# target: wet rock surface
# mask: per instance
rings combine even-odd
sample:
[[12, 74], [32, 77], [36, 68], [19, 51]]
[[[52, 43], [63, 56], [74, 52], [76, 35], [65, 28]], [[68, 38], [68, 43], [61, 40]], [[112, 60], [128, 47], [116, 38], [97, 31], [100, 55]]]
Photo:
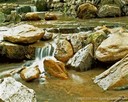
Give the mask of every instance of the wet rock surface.
[[57, 46], [55, 54], [55, 59], [56, 57], [59, 61], [66, 62], [73, 56], [73, 50], [71, 44], [66, 40], [61, 40], [61, 39], [57, 42]]
[[127, 68], [128, 66], [128, 56], [127, 54], [124, 58], [116, 63], [108, 69], [99, 75], [95, 77], [94, 82], [98, 84], [99, 86], [105, 90], [110, 89], [116, 89], [118, 87], [122, 87], [127, 85], [128, 83], [127, 79], [128, 77], [127, 78], [128, 72]]
[[44, 66], [47, 73], [55, 77], [57, 77], [63, 79], [68, 79], [68, 74], [65, 67], [65, 64], [59, 61], [55, 61], [51, 59], [45, 59], [44, 62]]
[[0, 98], [5, 102], [37, 102], [34, 90], [28, 88], [19, 82], [17, 82], [14, 78], [8, 77], [9, 78], [4, 78], [0, 84], [0, 91], [1, 89], [0, 94]]
[[38, 66], [32, 67], [25, 67], [25, 65], [23, 69], [20, 73], [20, 76], [23, 80], [28, 81], [32, 81], [39, 78], [40, 74], [40, 72]]
[[85, 3], [81, 5], [80, 5], [77, 10], [77, 17], [83, 19], [88, 18], [92, 18], [96, 17], [96, 14], [98, 10], [97, 9], [95, 6], [89, 3]]
[[69, 35], [67, 38], [67, 39], [71, 44], [73, 48], [73, 52], [75, 53], [79, 50], [85, 46], [85, 41], [86, 43], [85, 39], [86, 41], [87, 35], [85, 34], [72, 34], [74, 35]]
[[28, 12], [30, 13], [26, 13], [25, 16], [24, 20], [33, 21], [41, 20], [41, 19], [37, 13], [33, 12]]
[[12, 28], [8, 31], [9, 34], [5, 36], [4, 35], [4, 40], [14, 43], [26, 44], [30, 44], [36, 42], [42, 38], [44, 34], [44, 31], [37, 28], [31, 25], [26, 24], [22, 24], [24, 25], [20, 25]]
[[91, 66], [93, 62], [93, 46], [94, 45], [90, 44], [81, 49], [70, 59], [69, 60], [67, 63], [67, 66], [70, 68], [72, 68], [78, 71], [85, 71], [91, 68]]
[[35, 56], [35, 47], [30, 46], [32, 45], [26, 46], [20, 45], [7, 42], [1, 42], [0, 45], [0, 53], [1, 57], [3, 57], [11, 59], [23, 60], [24, 59], [33, 59]]
[[128, 33], [119, 33], [117, 34], [111, 34], [107, 39], [103, 41], [97, 49], [95, 55], [96, 53], [96, 58], [101, 61], [106, 62], [114, 61], [122, 59], [126, 54], [127, 56], [128, 51], [127, 53], [128, 49], [127, 51], [128, 38], [127, 40]]

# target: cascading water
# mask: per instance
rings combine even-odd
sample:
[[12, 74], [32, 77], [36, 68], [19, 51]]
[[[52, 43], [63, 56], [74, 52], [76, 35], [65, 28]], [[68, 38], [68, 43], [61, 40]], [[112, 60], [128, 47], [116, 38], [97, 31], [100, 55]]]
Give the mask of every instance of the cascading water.
[[36, 48], [35, 56], [36, 56], [34, 63], [30, 66], [33, 67], [36, 65], [38, 65], [40, 72], [41, 72], [40, 77], [41, 81], [44, 81], [45, 79], [45, 73], [43, 61], [46, 59], [51, 59], [56, 60], [54, 57], [55, 50], [56, 48], [56, 44], [53, 42], [51, 45], [50, 43], [44, 47], [42, 47]]
[[31, 8], [31, 12], [37, 12], [37, 10], [36, 6], [30, 6]]

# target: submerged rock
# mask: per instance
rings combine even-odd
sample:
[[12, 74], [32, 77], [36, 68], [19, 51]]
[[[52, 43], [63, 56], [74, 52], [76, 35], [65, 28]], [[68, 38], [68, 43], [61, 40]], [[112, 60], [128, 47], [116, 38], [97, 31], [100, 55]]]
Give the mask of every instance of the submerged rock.
[[112, 17], [121, 16], [121, 11], [120, 7], [119, 7], [116, 5], [106, 5], [108, 4], [104, 5], [99, 8], [98, 15], [100, 17]]
[[70, 59], [69, 60], [67, 63], [67, 65], [70, 69], [70, 67], [78, 71], [85, 71], [91, 68], [91, 67], [93, 60], [93, 46], [94, 45], [90, 44], [81, 49]]
[[66, 62], [73, 56], [73, 49], [70, 43], [66, 40], [60, 40], [57, 42], [57, 46], [55, 54], [55, 58], [59, 60], [59, 61]]
[[116, 33], [118, 34], [110, 34], [110, 35], [107, 39], [103, 41], [97, 49], [95, 53], [96, 57], [99, 61], [106, 62], [114, 61], [122, 59], [124, 56], [128, 54], [128, 33], [118, 33], [120, 34]]
[[78, 7], [77, 12], [77, 17], [83, 19], [88, 18], [92, 18], [96, 17], [96, 16], [98, 9], [93, 5], [89, 3], [85, 3], [83, 4], [82, 4]]
[[62, 78], [63, 79], [67, 79], [68, 78], [68, 74], [65, 68], [65, 64], [59, 61], [55, 61], [51, 59], [45, 59], [44, 62], [44, 67], [47, 73], [55, 77]]
[[96, 83], [102, 88], [105, 90], [110, 89], [115, 89], [115, 88], [123, 86], [128, 85], [128, 79], [127, 81], [128, 77], [128, 68], [127, 70], [128, 66], [128, 56], [127, 54], [124, 58], [116, 63], [107, 70], [99, 75], [95, 77], [94, 82], [95, 83]]
[[0, 98], [5, 102], [37, 102], [36, 97], [34, 90], [28, 88], [19, 82], [17, 82], [14, 78], [10, 77], [6, 78], [5, 78], [1, 80], [0, 85]]
[[33, 43], [36, 42], [42, 38], [44, 34], [44, 31], [31, 25], [26, 24], [22, 24], [24, 25], [20, 25], [9, 29], [11, 30], [8, 31], [9, 34], [4, 36], [4, 40], [14, 43], [27, 44]]
[[25, 59], [33, 59], [35, 56], [35, 48], [30, 45], [26, 46], [15, 44], [7, 42], [1, 42], [0, 45], [0, 55], [4, 57], [6, 57], [10, 59], [22, 60]]
[[24, 67], [24, 68], [20, 73], [21, 78], [26, 81], [32, 81], [39, 78], [40, 74], [40, 72], [38, 66], [34, 66], [36, 67]]

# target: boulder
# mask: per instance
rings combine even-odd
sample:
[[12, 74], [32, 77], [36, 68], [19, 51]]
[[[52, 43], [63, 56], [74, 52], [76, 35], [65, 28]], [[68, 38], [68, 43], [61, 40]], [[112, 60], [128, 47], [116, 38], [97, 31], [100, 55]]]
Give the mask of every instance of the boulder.
[[4, 40], [14, 43], [27, 44], [35, 43], [36, 42], [42, 38], [44, 34], [44, 31], [38, 28], [31, 25], [25, 24], [20, 25], [9, 29], [11, 30], [8, 31], [9, 34], [5, 36], [4, 35]]
[[84, 47], [85, 39], [86, 39], [86, 35], [83, 34], [85, 36], [82, 36], [82, 34], [76, 34], [72, 34], [74, 35], [69, 35], [67, 38], [67, 39], [71, 44], [73, 48], [73, 52], [75, 53], [79, 50]]
[[44, 67], [46, 72], [51, 75], [55, 77], [57, 77], [63, 79], [68, 79], [68, 74], [65, 68], [65, 64], [59, 61], [55, 61], [51, 59], [45, 59], [44, 62]]
[[24, 65], [24, 69], [20, 72], [20, 76], [23, 80], [28, 81], [32, 81], [39, 78], [40, 74], [40, 72], [38, 66], [32, 67], [25, 67]]
[[11, 43], [7, 42], [1, 42], [0, 45], [0, 53], [1, 57], [5, 57], [11, 59], [21, 60], [26, 59], [33, 59], [35, 56], [35, 48], [30, 45], [27, 46], [25, 45], [26, 46]]
[[57, 43], [57, 47], [55, 53], [55, 58], [59, 60], [59, 61], [66, 62], [73, 56], [73, 49], [70, 43], [66, 40], [59, 40]]
[[77, 17], [81, 19], [92, 18], [96, 17], [96, 16], [98, 9], [93, 5], [89, 3], [83, 3], [85, 4], [81, 4], [77, 9]]
[[48, 20], [57, 20], [57, 15], [53, 13], [48, 12], [46, 13], [45, 14], [45, 18], [43, 19]]
[[128, 77], [128, 69], [127, 71], [128, 65], [128, 56], [127, 54], [124, 58], [116, 63], [108, 69], [99, 75], [94, 78], [94, 83], [97, 83], [103, 90], [112, 89], [116, 89], [118, 86], [118, 88], [124, 86], [128, 85], [128, 79], [127, 81]]
[[41, 20], [41, 19], [37, 13], [35, 12], [28, 12], [30, 13], [26, 13], [25, 18], [25, 20], [34, 21]]
[[[86, 42], [87, 44], [92, 43], [94, 48], [94, 53], [98, 47], [102, 42], [104, 40], [107, 38], [107, 34], [105, 33], [103, 29], [100, 30], [95, 31], [97, 32], [90, 33], [88, 37], [87, 38]], [[95, 55], [94, 54], [94, 56], [95, 56]]]
[[35, 91], [31, 89], [30, 89], [14, 79], [15, 78], [9, 77], [5, 78], [0, 80], [0, 99], [1, 99], [5, 102], [37, 102], [36, 95], [35, 96]]
[[121, 10], [119, 6], [113, 4], [111, 5], [106, 4], [106, 5], [101, 6], [99, 9], [98, 13], [98, 17], [112, 17], [121, 16]]
[[88, 44], [88, 45], [81, 49], [71, 58], [69, 60], [66, 65], [67, 65], [68, 68], [72, 68], [78, 71], [85, 71], [91, 68], [91, 66], [93, 62], [93, 45], [92, 44]]
[[96, 57], [99, 61], [105, 62], [109, 62], [119, 60], [123, 58], [127, 53], [128, 55], [128, 33], [119, 33], [115, 34], [110, 34], [108, 38], [102, 42], [98, 48], [97, 49], [95, 53]]

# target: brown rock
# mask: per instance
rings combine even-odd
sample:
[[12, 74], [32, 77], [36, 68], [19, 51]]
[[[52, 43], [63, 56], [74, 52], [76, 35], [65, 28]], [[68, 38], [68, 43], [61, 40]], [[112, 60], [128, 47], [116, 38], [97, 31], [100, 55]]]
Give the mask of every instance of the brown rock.
[[53, 13], [49, 13], [49, 12], [45, 14], [45, 20], [57, 20], [57, 16]]
[[39, 78], [40, 72], [38, 68], [38, 66], [33, 67], [35, 68], [31, 67], [28, 68], [24, 67], [25, 68], [21, 71], [20, 75], [23, 80], [28, 81], [33, 81], [35, 79]]
[[33, 12], [30, 12], [25, 15], [25, 20], [31, 20], [32, 21], [41, 20], [41, 19], [37, 13]]
[[89, 18], [93, 18], [96, 17], [96, 14], [98, 10], [97, 9], [95, 6], [89, 3], [86, 3], [82, 4], [78, 7], [77, 12], [77, 17], [83, 19]]
[[45, 61], [44, 59], [44, 65], [46, 72], [53, 76], [64, 79], [67, 79], [68, 77], [67, 71], [66, 71], [64, 63], [60, 62], [55, 62], [55, 61], [50, 59], [46, 59]]
[[33, 47], [30, 45], [24, 45], [26, 46], [11, 43], [7, 42], [1, 42], [0, 45], [0, 55], [2, 55], [4, 57], [11, 59], [21, 60], [26, 59], [34, 59], [35, 55], [35, 47]]
[[124, 56], [128, 54], [128, 33], [121, 33], [117, 34], [111, 34], [107, 39], [103, 41], [97, 49], [95, 54], [97, 59], [103, 62], [107, 62], [119, 60], [123, 58]]
[[44, 31], [40, 30], [40, 29], [35, 27], [31, 25], [25, 24], [21, 25], [11, 28], [8, 32], [10, 33], [8, 35], [4, 36], [4, 40], [14, 43], [27, 44], [33, 43], [36, 42], [42, 38], [44, 34]]
[[55, 54], [55, 56], [59, 61], [66, 62], [73, 56], [73, 49], [70, 43], [66, 40], [59, 40], [59, 42], [57, 44], [57, 48]]

